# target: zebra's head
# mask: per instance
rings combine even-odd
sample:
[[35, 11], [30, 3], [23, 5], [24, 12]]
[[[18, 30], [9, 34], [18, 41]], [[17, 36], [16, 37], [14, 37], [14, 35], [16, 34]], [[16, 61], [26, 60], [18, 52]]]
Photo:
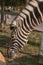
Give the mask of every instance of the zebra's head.
[[16, 55], [13, 49], [8, 48], [7, 51], [7, 57], [9, 58], [8, 61], [13, 61], [16, 57], [17, 59], [17, 56], [18, 52]]

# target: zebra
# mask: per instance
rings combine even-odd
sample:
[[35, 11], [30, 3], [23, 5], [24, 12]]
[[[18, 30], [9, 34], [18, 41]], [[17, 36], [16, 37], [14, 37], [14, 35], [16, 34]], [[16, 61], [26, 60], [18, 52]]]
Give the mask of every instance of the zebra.
[[16, 53], [17, 53], [21, 50], [19, 49], [23, 49], [21, 48], [26, 44], [28, 40], [27, 39], [28, 36], [31, 32], [32, 31], [36, 28], [34, 27], [36, 27], [43, 22], [43, 5], [42, 7], [43, 3], [43, 0], [33, 0], [29, 2], [28, 2], [26, 6], [25, 5], [24, 10], [23, 8], [20, 12], [15, 18], [12, 22], [10, 30], [11, 29], [12, 30], [11, 39], [10, 45], [8, 50], [8, 54], [10, 58], [11, 57], [10, 59], [14, 59], [16, 57]]

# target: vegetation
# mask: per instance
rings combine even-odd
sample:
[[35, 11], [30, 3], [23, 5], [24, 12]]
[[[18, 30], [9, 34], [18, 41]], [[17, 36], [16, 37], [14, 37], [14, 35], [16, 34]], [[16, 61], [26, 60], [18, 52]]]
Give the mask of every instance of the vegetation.
[[[1, 29], [3, 25], [4, 26], [5, 21], [4, 20], [4, 16], [5, 6], [9, 6], [12, 7], [13, 5], [13, 10], [15, 6], [16, 7], [23, 5], [22, 6], [26, 3], [25, 0], [0, 0], [1, 12], [1, 20], [0, 25]], [[9, 10], [8, 9], [8, 11], [9, 11]]]
[[2, 1], [3, 1], [5, 6], [12, 6], [23, 5], [25, 2], [26, 4], [25, 0], [0, 0], [0, 5]]

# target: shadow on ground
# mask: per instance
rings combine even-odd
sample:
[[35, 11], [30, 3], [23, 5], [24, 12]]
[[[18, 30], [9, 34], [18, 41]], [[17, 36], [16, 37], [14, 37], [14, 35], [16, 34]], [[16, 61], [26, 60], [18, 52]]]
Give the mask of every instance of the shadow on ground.
[[9, 37], [5, 35], [0, 35], [0, 47], [5, 47], [3, 46], [7, 47], [9, 42], [10, 42], [10, 37]]
[[37, 60], [38, 62], [38, 57], [34, 56], [24, 55], [24, 56], [14, 60], [15, 61], [9, 62], [7, 62], [7, 65], [38, 65]]
[[0, 65], [6, 65], [6, 63], [1, 61], [0, 60]]

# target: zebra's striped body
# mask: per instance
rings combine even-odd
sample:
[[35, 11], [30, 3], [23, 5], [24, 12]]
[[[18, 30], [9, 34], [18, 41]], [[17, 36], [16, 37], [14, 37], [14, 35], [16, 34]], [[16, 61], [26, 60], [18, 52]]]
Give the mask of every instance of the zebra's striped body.
[[37, 26], [41, 23], [43, 22], [42, 16], [43, 17], [42, 9], [40, 9], [40, 2], [36, 1], [32, 0], [34, 1], [30, 1], [25, 7], [19, 14], [13, 22], [12, 25], [14, 25], [14, 30], [13, 28], [14, 33], [12, 32], [13, 33], [11, 39], [11, 43], [9, 44], [11, 44], [9, 49], [11, 49], [8, 51], [12, 52], [13, 55], [13, 53], [16, 54], [19, 50], [20, 49], [27, 43], [27, 38], [31, 31], [33, 31], [35, 28]]

